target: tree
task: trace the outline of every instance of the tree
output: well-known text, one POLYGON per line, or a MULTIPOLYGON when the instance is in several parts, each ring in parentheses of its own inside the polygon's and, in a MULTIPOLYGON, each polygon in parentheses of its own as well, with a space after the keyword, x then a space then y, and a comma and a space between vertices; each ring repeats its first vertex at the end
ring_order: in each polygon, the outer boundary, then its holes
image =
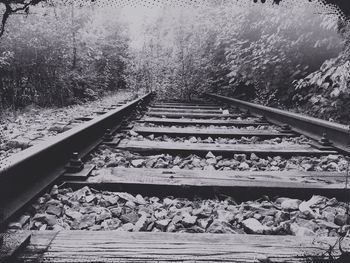
POLYGON ((86 8, 74 10, 74 18, 71 14, 72 7, 47 8, 35 7, 35 13, 27 17, 19 16, 13 17, 7 26, 12 33, 3 36, 0 48, 0 94, 2 105, 7 106, 21 107, 34 102, 42 106, 53 105, 64 105, 96 97, 104 92, 125 87, 125 69, 128 58, 128 38, 123 32, 125 28, 112 13, 106 15, 106 10, 86 8))

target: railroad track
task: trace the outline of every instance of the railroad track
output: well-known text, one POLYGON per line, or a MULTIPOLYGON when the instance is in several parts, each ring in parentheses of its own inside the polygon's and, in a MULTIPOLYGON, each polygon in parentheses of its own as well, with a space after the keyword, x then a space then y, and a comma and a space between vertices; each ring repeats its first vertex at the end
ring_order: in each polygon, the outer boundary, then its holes
MULTIPOLYGON (((340 210, 345 210, 349 195, 347 176, 347 161, 344 155, 349 153, 349 132, 347 127, 315 119, 210 94, 211 101, 205 100, 193 103, 151 101, 152 93, 102 113, 100 117, 92 119, 87 116, 80 118, 87 123, 70 130, 40 145, 32 147, 6 161, 0 174, 2 225, 7 227, 0 256, 0 262, 170 262, 175 261, 222 262, 320 262, 331 254, 336 259, 342 254, 337 245, 330 249, 341 237, 350 221, 340 210), (324 216, 332 209, 338 209, 334 217, 327 221, 324 216), (280 225, 268 225, 275 220, 283 220, 280 225), (317 225, 318 236, 309 236, 317 225), (10 228, 22 229, 11 234, 10 228), (297 226, 300 221, 306 224, 302 227, 297 226)), ((350 241, 346 238, 340 242, 343 250, 350 250, 350 241)))

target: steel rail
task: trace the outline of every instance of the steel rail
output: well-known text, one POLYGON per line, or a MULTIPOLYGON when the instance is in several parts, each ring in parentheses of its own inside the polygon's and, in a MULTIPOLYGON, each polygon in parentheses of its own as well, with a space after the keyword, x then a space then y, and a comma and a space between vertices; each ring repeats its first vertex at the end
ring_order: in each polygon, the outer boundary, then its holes
POLYGON ((291 126, 292 130, 296 132, 318 141, 326 134, 332 145, 339 150, 346 153, 350 153, 350 127, 345 125, 323 120, 316 118, 270 107, 259 105, 241 100, 236 99, 209 93, 204 94, 211 98, 226 102, 239 107, 240 109, 249 110, 252 115, 259 116, 263 116, 270 122, 279 125, 287 124, 291 126))
POLYGON ((136 108, 142 103, 147 102, 151 97, 153 93, 149 93, 128 103, 69 130, 36 145, 28 148, 0 162, 0 226, 6 224, 10 218, 14 215, 29 202, 49 186, 53 184, 59 176, 63 174, 65 170, 65 166, 69 161, 73 152, 78 152, 80 157, 82 157, 93 149, 97 145, 102 142, 102 138, 107 129, 120 126, 125 117, 129 115, 136 108))

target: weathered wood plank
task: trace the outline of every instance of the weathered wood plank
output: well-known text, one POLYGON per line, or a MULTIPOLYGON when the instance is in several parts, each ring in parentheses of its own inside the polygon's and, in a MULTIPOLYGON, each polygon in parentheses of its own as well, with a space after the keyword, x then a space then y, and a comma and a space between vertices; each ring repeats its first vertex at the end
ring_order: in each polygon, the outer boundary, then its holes
POLYGON ((199 143, 189 143, 167 142, 147 141, 143 141, 123 140, 119 143, 118 148, 132 151, 148 153, 154 153, 161 152, 170 153, 174 152, 179 153, 190 153, 205 154, 210 151, 216 154, 229 155, 237 153, 244 153, 248 154, 253 153, 265 155, 314 155, 335 154, 337 151, 328 150, 322 151, 307 145, 278 144, 274 145, 268 144, 221 144, 199 143))
POLYGON ((267 130, 257 130, 231 129, 195 128, 188 128, 166 127, 152 127, 136 126, 132 129, 138 133, 147 135, 150 134, 160 135, 179 136, 190 136, 209 137, 207 136, 214 137, 240 137, 244 136, 246 137, 250 137, 254 136, 267 138, 268 137, 290 137, 296 135, 293 133, 289 133, 267 130))
POLYGON ((209 102, 162 102, 158 103, 155 103, 155 105, 161 105, 178 106, 196 106, 200 107, 205 106, 215 106, 219 105, 217 103, 209 102))
POLYGON ((59 233, 56 231, 26 231, 26 232, 31 234, 31 238, 29 244, 18 254, 17 259, 13 259, 12 263, 20 263, 24 262, 29 263, 33 263, 40 262, 42 254, 46 252, 52 241, 56 236, 59 233))
POLYGON ((223 106, 209 105, 202 106, 190 105, 172 105, 158 104, 154 104, 150 106, 153 108, 168 108, 177 109, 175 108, 182 109, 219 109, 223 106))
POLYGON ((185 113, 177 112, 168 112, 164 111, 160 112, 150 111, 145 113, 147 114, 145 115, 156 117, 161 117, 180 118, 184 117, 191 118, 208 118, 206 119, 215 118, 236 118, 242 115, 238 114, 224 114, 204 113, 189 113, 183 112, 185 113))
POLYGON ((13 262, 13 259, 16 254, 24 247, 29 243, 30 239, 31 236, 29 232, 17 231, 19 232, 12 232, 0 233, 0 262, 3 263, 9 263, 13 262))
MULTIPOLYGON (((44 262, 48 263, 79 262, 193 262, 303 262, 316 257, 322 257, 329 246, 336 243, 336 238, 324 238, 285 236, 269 236, 230 234, 206 234, 136 232, 137 233, 114 231, 61 231, 54 238, 46 252, 39 250, 35 261, 31 260, 35 254, 35 248, 29 253, 22 253, 17 261, 24 262, 44 262)), ((43 237, 47 234, 52 235, 49 231, 38 231, 32 235, 41 237, 36 239, 38 247, 44 247, 48 244, 43 237), (43 244, 37 242, 41 239, 43 244)), ((341 247, 347 251, 350 247, 349 240, 345 239, 341 247)), ((336 245, 333 254, 339 257, 340 251, 336 245)))
POLYGON ((192 119, 180 118, 182 119, 165 118, 147 117, 144 119, 139 120, 139 122, 153 123, 158 124, 180 125, 211 125, 232 126, 251 126, 268 125, 268 123, 255 120, 224 120, 202 119, 192 119))
POLYGON ((100 169, 96 175, 87 179, 86 183, 93 184, 115 184, 126 183, 124 184, 163 185, 194 186, 202 186, 240 187, 280 188, 307 189, 345 189, 345 173, 335 172, 307 172, 294 170, 292 171, 219 171, 189 170, 183 169, 179 170, 165 169, 148 169, 112 167, 110 168, 100 169))
POLYGON ((223 112, 223 110, 217 109, 204 109, 200 108, 196 109, 190 108, 185 109, 177 108, 164 108, 150 107, 149 110, 153 112, 172 112, 197 113, 213 113, 222 114, 223 112))

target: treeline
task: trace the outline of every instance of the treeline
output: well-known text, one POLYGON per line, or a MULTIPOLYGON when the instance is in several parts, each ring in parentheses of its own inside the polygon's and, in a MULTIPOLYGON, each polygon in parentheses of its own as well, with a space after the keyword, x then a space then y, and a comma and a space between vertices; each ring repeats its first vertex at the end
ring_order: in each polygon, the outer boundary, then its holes
POLYGON ((36 7, 27 15, 12 16, 7 25, 7 31, 0 39, 0 107, 21 107, 33 103, 44 106, 65 105, 88 99, 93 99, 106 92, 124 88, 156 90, 161 97, 190 100, 204 92, 212 92, 255 101, 266 105, 303 111, 316 116, 339 121, 350 121, 349 56, 349 28, 335 15, 319 14, 313 3, 306 2, 293 5, 293 1, 288 7, 273 5, 249 5, 242 7, 227 0, 226 4, 208 7, 164 8, 156 16, 140 21, 129 18, 128 24, 121 17, 122 10, 103 8, 60 6, 45 8, 36 7), (130 31, 137 21, 142 30, 135 36, 130 31))
POLYGON ((7 31, 0 40, 0 107, 22 107, 33 103, 43 106, 64 105, 95 98, 105 92, 126 88, 126 69, 129 57, 128 49, 129 41, 125 30, 126 26, 119 21, 115 10, 109 12, 107 9, 79 8, 73 6, 61 7, 54 8, 33 8, 29 15, 13 15, 6 26, 7 31))
POLYGON ((339 57, 335 59, 343 49, 345 36, 341 32, 342 25, 336 16, 319 14, 311 2, 304 5, 286 8, 282 6, 258 5, 250 7, 240 7, 228 4, 217 8, 210 8, 179 10, 165 10, 156 23, 146 23, 144 32, 146 39, 144 46, 138 53, 138 63, 134 67, 134 79, 141 85, 152 87, 165 97, 179 97, 187 99, 207 91, 238 97, 277 107, 299 109, 300 111, 309 110, 311 114, 339 119, 339 112, 350 112, 348 96, 344 96, 345 91, 349 93, 349 87, 344 79, 349 72, 347 60, 339 57), (331 101, 331 93, 337 97, 337 102, 331 101), (325 79, 332 79, 332 84, 324 84, 325 79), (327 111, 333 114, 323 115, 318 113, 327 111), (315 98, 320 98, 315 105, 315 98))

